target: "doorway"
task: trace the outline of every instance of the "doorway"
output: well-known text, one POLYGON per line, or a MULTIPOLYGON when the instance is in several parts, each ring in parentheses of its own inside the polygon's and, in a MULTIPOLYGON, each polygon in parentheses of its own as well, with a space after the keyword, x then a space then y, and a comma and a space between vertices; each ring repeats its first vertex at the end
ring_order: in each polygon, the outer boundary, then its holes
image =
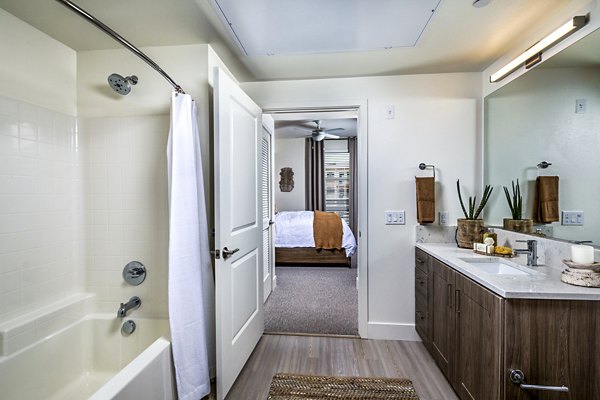
MULTIPOLYGON (((274 139, 273 186, 276 215, 274 216, 276 232, 278 218, 297 213, 302 214, 317 210, 335 213, 340 217, 344 227, 344 241, 349 231, 355 244, 359 238, 358 222, 359 196, 357 158, 359 117, 358 109, 326 109, 306 111, 280 110, 272 114, 275 125, 274 139)), ((359 336, 359 295, 358 291, 359 249, 344 243, 344 251, 351 255, 347 263, 341 262, 334 263, 314 257, 306 259, 301 255, 285 259, 285 264, 279 263, 276 255, 273 290, 265 304, 265 332, 313 334, 346 335, 359 336)), ((275 246, 281 247, 275 239, 275 246)))

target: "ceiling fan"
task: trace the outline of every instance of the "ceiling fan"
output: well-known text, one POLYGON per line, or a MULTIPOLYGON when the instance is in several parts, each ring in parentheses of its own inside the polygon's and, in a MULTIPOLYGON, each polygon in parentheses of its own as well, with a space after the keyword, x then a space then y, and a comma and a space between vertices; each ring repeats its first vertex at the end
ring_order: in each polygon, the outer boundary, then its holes
POLYGON ((331 133, 334 132, 341 132, 345 130, 344 128, 340 128, 326 129, 321 126, 321 120, 315 120, 313 121, 316 125, 316 128, 314 129, 299 127, 295 128, 301 130, 312 133, 311 135, 305 137, 312 137, 313 140, 317 141, 321 141, 324 139, 337 139, 341 137, 337 135, 331 133))

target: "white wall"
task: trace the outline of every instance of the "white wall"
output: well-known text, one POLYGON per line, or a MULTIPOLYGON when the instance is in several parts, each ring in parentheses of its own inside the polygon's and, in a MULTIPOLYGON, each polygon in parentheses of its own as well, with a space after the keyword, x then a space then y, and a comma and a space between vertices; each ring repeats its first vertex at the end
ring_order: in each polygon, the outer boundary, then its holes
POLYGON ((81 210, 76 200, 81 187, 77 168, 75 105, 75 85, 76 67, 75 52, 0 9, 0 53, 2 57, 0 64, 0 321, 4 321, 64 295, 81 290, 83 285, 82 271, 76 268, 81 260, 79 229, 81 210))
POLYGON ((478 154, 481 87, 480 73, 465 73, 384 77, 242 83, 242 88, 264 108, 315 106, 368 103, 367 130, 368 160, 358 160, 368 164, 368 205, 358 205, 367 210, 368 228, 368 337, 416 339, 414 331, 414 252, 416 213, 414 176, 425 174, 417 168, 421 161, 437 167, 436 211, 449 211, 451 222, 462 215, 455 191, 455 180, 460 177, 464 192, 474 193, 476 186, 476 179, 481 169, 478 154), (403 226, 385 226, 384 211, 398 209, 406 211, 407 224, 403 226), (395 119, 385 119, 385 105, 395 105, 395 119))
POLYGON ((113 117, 88 117, 79 119, 80 151, 84 154, 83 195, 85 218, 87 292, 97 293, 98 307, 101 312, 115 313, 120 302, 125 302, 135 294, 142 299, 142 306, 135 315, 162 317, 168 316, 167 285, 168 214, 166 156, 166 147, 169 125, 169 115, 153 116, 113 117), (147 279, 137 287, 126 285, 122 277, 122 270, 127 263, 134 260, 142 262, 147 267, 147 279))
POLYGON ((0 64, 0 95, 40 106, 72 116, 76 115, 76 52, 22 21, 0 8, 0 53, 2 57, 0 64))
POLYGON ((305 138, 286 138, 284 139, 275 137, 275 191, 275 205, 277 211, 296 211, 305 210, 305 195, 306 191, 305 170, 305 138), (294 181, 294 189, 290 192, 282 192, 279 187, 279 182, 281 179, 280 172, 283 167, 291 167, 294 173, 293 179, 294 181))

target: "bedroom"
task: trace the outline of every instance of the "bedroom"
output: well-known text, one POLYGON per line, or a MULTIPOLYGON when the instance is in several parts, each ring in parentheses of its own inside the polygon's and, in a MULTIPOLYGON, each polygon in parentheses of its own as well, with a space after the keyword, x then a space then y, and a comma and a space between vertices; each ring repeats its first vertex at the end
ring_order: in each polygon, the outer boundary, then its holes
POLYGON ((358 335, 357 251, 355 235, 358 206, 357 202, 358 190, 356 176, 356 140, 358 123, 356 111, 323 110, 319 112, 306 113, 290 112, 272 114, 275 121, 274 142, 274 227, 275 265, 273 292, 265 304, 265 332, 273 332, 335 334, 358 335), (341 250, 314 250, 315 242, 313 238, 313 213, 314 209, 337 214, 342 228, 339 243, 328 237, 321 245, 333 245, 341 250))

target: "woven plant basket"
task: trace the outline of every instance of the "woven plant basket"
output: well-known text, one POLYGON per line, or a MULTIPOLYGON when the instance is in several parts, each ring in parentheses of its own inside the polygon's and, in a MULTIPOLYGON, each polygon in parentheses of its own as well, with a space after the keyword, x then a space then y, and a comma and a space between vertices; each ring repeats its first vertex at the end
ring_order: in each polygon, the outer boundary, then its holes
POLYGON ((471 220, 462 218, 457 220, 458 229, 457 236, 458 247, 465 248, 473 249, 473 243, 477 242, 481 242, 483 227, 484 229, 484 224, 482 219, 471 220))

